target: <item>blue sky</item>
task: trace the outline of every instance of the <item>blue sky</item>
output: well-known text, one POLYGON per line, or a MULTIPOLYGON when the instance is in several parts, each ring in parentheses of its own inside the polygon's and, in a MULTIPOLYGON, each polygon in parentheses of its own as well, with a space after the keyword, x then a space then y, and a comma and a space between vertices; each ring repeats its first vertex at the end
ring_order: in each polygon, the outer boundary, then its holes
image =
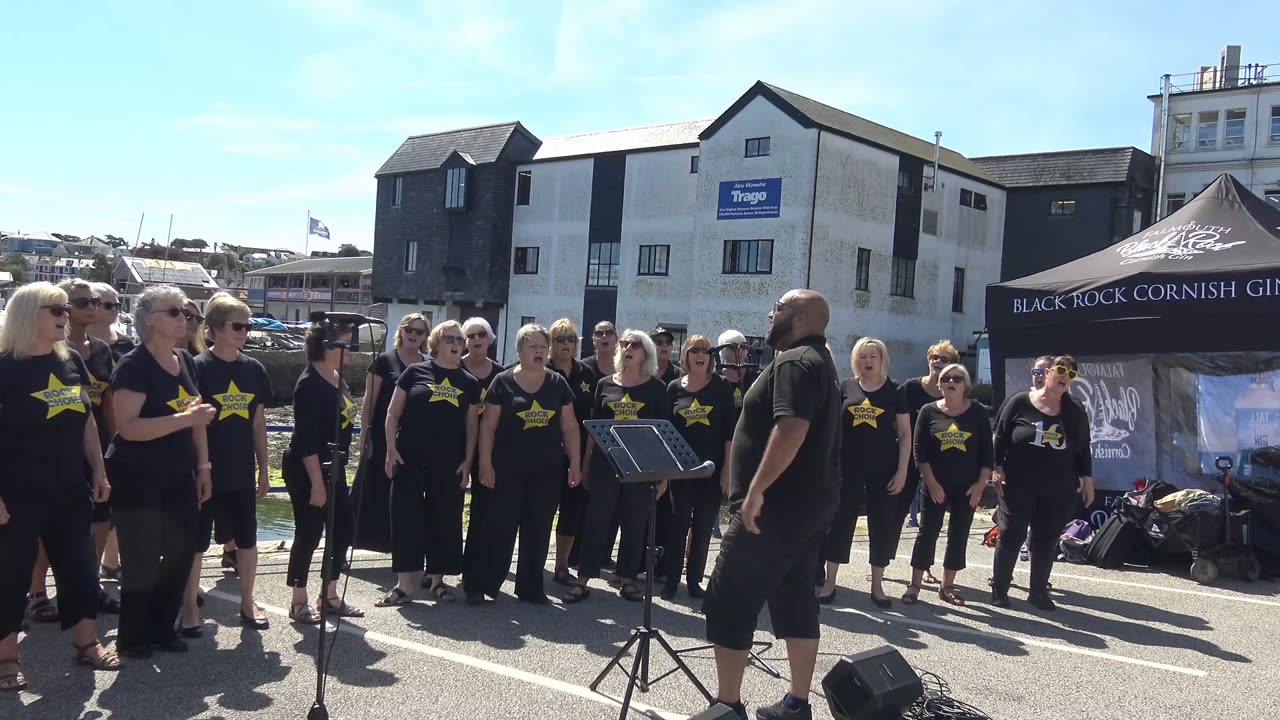
POLYGON ((1147 95, 1158 91, 1160 76, 1216 63, 1222 45, 1242 44, 1244 62, 1280 62, 1271 3, 1111 2, 1041 3, 992 1, 882 2, 811 0, 745 0, 730 3, 602 2, 587 0, 458 3, 358 0, 262 0, 203 4, 127 1, 115 3, 22 3, 3 10, 5 59, 0 81, 0 229, 121 235, 132 241, 145 211, 142 239, 164 239, 170 212, 175 236, 302 250, 307 209, 331 227, 332 241, 313 238, 311 249, 334 249, 341 241, 372 249, 375 169, 410 134, 516 119, 543 137, 716 116, 759 78, 924 138, 942 129, 944 144, 969 156, 1120 145, 1149 149, 1153 111, 1147 95))

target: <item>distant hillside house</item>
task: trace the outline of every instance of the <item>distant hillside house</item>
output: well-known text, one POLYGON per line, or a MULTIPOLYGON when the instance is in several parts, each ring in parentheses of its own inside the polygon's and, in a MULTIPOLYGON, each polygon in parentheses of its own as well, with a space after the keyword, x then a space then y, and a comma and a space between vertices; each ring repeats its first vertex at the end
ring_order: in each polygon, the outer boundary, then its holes
POLYGON ((170 261, 130 257, 123 257, 118 260, 112 275, 113 284, 125 294, 136 295, 150 285, 165 284, 177 286, 203 309, 206 301, 221 289, 205 268, 197 263, 170 261))
POLYGON ((312 258, 290 262, 245 273, 250 307, 256 312, 267 313, 278 320, 290 322, 306 321, 312 311, 337 311, 367 314, 370 303, 374 258, 365 256, 340 258, 312 258))

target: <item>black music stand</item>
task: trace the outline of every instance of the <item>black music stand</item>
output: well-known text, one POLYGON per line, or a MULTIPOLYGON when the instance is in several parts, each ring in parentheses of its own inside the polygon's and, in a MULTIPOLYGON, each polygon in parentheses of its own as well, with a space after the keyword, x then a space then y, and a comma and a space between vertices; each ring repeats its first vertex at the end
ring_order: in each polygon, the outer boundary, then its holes
MULTIPOLYGON (((715 463, 698 461, 698 457, 671 422, 662 420, 588 420, 584 425, 624 484, 645 483, 649 485, 648 539, 646 550, 646 573, 642 625, 634 628, 630 638, 588 687, 594 692, 615 666, 622 668, 622 658, 637 645, 619 715, 620 720, 626 719, 635 687, 647 693, 652 685, 649 679, 650 641, 656 641, 708 702, 714 699, 660 632, 652 627, 652 610, 658 486, 665 481, 706 478, 715 472, 715 463)), ((673 670, 656 679, 672 674, 673 670)))

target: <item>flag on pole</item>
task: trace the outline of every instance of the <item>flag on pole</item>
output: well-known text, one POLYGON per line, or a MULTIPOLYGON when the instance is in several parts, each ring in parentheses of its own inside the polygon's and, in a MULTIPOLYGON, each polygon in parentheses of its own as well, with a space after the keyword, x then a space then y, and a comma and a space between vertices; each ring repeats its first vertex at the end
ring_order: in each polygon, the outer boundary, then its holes
POLYGON ((326 224, 316 218, 312 217, 310 220, 309 235, 317 235, 330 240, 330 233, 326 224))

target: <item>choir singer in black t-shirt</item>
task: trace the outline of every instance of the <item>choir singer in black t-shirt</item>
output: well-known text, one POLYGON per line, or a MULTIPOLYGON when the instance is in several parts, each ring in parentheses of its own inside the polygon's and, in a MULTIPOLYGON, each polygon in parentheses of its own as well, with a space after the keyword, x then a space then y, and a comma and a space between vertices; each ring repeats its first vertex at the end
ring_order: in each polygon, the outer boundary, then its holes
POLYGON ((107 467, 114 486, 112 504, 124 570, 121 580, 121 609, 118 645, 123 655, 146 658, 154 649, 184 653, 187 647, 174 630, 192 564, 199 508, 211 495, 211 465, 205 428, 217 417, 213 406, 201 402, 192 356, 178 346, 187 333, 185 295, 174 286, 152 286, 136 298, 135 328, 142 343, 121 359, 111 378, 116 435, 107 453, 107 467))
MULTIPOLYGON (((552 345, 548 367, 566 380, 574 396, 575 417, 582 419, 590 417, 597 376, 578 358, 580 339, 576 325, 570 319, 562 318, 555 321, 549 329, 552 345)), ((581 531, 585 516, 587 493, 584 485, 571 486, 567 484, 562 487, 556 529, 556 549, 554 581, 563 585, 571 585, 572 579, 569 567, 576 539, 581 531)), ((580 447, 585 448, 588 438, 585 426, 578 422, 580 447)))
MULTIPOLYGON (((490 322, 482 317, 476 316, 464 320, 462 324, 467 343, 466 353, 462 360, 462 368, 477 381, 480 389, 479 413, 481 422, 485 411, 485 400, 491 383, 504 368, 490 357, 490 350, 495 338, 490 322)), ((479 452, 473 458, 471 473, 472 480, 469 487, 469 501, 466 537, 464 548, 464 566, 471 566, 479 555, 483 524, 491 491, 479 482, 479 452)))
POLYGON ((809 692, 818 650, 819 628, 817 599, 811 585, 819 567, 820 549, 838 503, 841 483, 838 462, 840 400, 837 372, 824 336, 829 317, 829 305, 819 292, 792 289, 777 302, 769 316, 768 343, 780 352, 746 393, 733 439, 729 498, 734 517, 724 536, 703 606, 707 639, 714 644, 718 681, 717 701, 729 706, 744 720, 747 716, 740 697, 742 678, 760 610, 768 602, 774 635, 786 641, 790 668, 790 691, 779 703, 757 710, 759 719, 791 718, 797 720, 811 719, 809 692))
POLYGON ((96 425, 90 412, 89 374, 80 356, 69 349, 63 339, 68 310, 67 293, 43 281, 19 288, 7 304, 5 324, 0 331, 0 455, 5 461, 0 473, 0 691, 17 691, 27 686, 18 661, 18 639, 38 543, 43 541, 56 578, 62 629, 72 629, 76 662, 104 670, 118 670, 120 660, 97 640, 98 583, 91 527, 93 501, 105 501, 109 494, 96 425), (91 486, 86 484, 86 468, 90 468, 91 486))
POLYGON ((520 362, 495 376, 487 392, 479 440, 479 482, 492 491, 474 562, 467 567, 464 587, 468 604, 478 604, 497 596, 510 565, 515 536, 520 534, 515 589, 518 600, 537 605, 550 604, 544 589, 544 573, 554 516, 562 485, 577 486, 581 478, 578 422, 574 412, 574 396, 565 378, 545 368, 551 339, 545 327, 527 324, 517 331, 516 346, 520 362))

